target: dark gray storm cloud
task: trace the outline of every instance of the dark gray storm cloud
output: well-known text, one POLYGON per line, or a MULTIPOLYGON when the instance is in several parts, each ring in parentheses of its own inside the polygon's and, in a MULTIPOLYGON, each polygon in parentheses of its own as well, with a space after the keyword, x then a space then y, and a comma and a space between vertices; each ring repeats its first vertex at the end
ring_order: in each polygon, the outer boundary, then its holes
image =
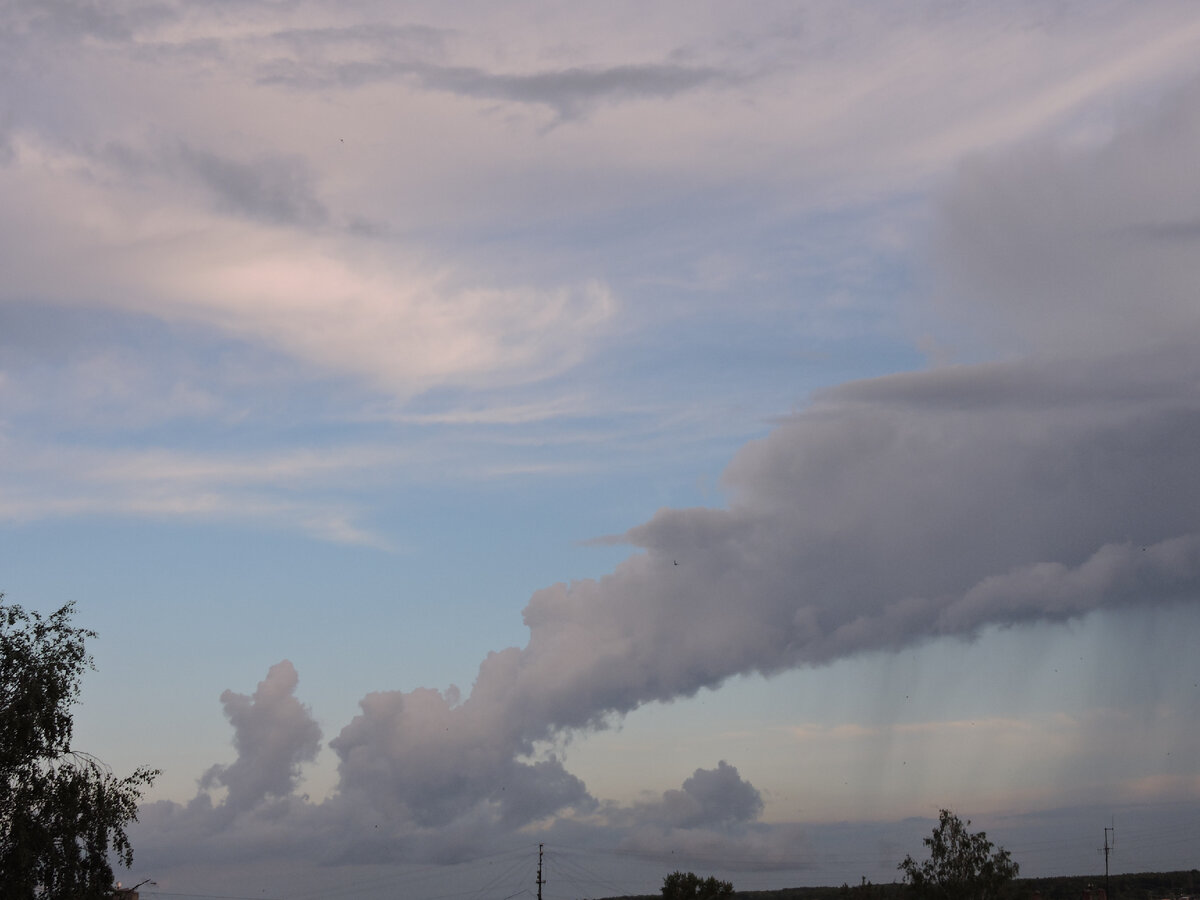
POLYGON ((943 634, 970 636, 980 628, 1036 618, 1059 619, 1112 605, 1171 601, 1195 595, 1200 585, 1200 482, 1193 462, 1200 443, 1200 407, 1194 390, 1200 369, 1183 350, 1175 357, 1177 382, 1134 400, 1123 383, 1105 391, 1108 369, 1103 361, 1071 368, 1066 380, 1050 365, 1022 391, 1007 366, 995 366, 990 379, 968 370, 947 370, 830 390, 805 411, 739 452, 726 473, 729 508, 664 510, 626 536, 643 551, 603 579, 556 586, 535 594, 524 614, 532 636, 510 681, 513 690, 555 670, 568 673, 536 698, 545 719, 561 727, 584 727, 603 710, 624 712, 648 701, 684 696, 744 671, 772 672, 870 650, 902 647, 943 634), (1072 395, 1078 377, 1091 378, 1093 398, 1049 403, 1047 397, 1072 395))

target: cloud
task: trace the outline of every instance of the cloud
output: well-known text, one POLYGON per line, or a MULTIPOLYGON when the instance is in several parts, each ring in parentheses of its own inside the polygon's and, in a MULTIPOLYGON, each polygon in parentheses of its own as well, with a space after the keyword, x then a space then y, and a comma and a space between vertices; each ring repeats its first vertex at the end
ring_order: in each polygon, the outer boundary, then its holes
POLYGON ((144 2, 128 4, 100 4, 78 0, 48 4, 18 0, 6 10, 6 14, 13 15, 15 30, 27 34, 43 34, 54 38, 68 40, 93 39, 121 44, 131 41, 140 29, 172 23, 179 15, 170 3, 144 2))
POLYGON ((824 392, 809 406, 738 452, 726 471, 727 508, 664 509, 625 536, 639 550, 605 577, 551 586, 533 594, 524 612, 529 642, 488 654, 469 693, 426 689, 369 694, 356 717, 330 743, 339 761, 339 786, 329 801, 292 808, 298 831, 339 821, 343 841, 326 847, 330 859, 363 859, 378 824, 390 837, 377 851, 391 859, 417 859, 437 844, 440 859, 540 821, 593 822, 600 833, 625 822, 642 848, 737 851, 760 866, 770 865, 776 832, 724 834, 729 826, 751 826, 763 799, 727 762, 695 774, 639 814, 601 806, 552 748, 577 731, 600 728, 644 704, 690 696, 736 675, 819 665, 869 651, 903 649, 942 637, 971 638, 984 628, 1070 619, 1096 610, 1197 602, 1200 592, 1200 484, 1195 475, 1195 447, 1200 445, 1200 366, 1189 351, 1179 350, 1080 360, 1040 360, 944 369, 854 383, 824 392))
MULTIPOLYGON (((597 728, 645 703, 689 696, 739 674, 817 665, 868 651, 905 648, 943 636, 970 638, 984 628, 1081 616, 1098 609, 1192 602, 1200 595, 1200 487, 1193 452, 1200 443, 1200 367, 1191 348, 1196 326, 1179 312, 1179 296, 1153 281, 1122 300, 1148 320, 1141 333, 1158 339, 1117 354, 1101 342, 1090 355, 1032 356, 1018 361, 946 368, 850 383, 821 393, 807 407, 737 453, 726 472, 727 508, 664 509, 625 536, 639 551, 603 578, 556 585, 535 592, 524 611, 529 643, 488 655, 466 699, 428 691, 371 696, 359 716, 333 743, 342 761, 342 780, 368 797, 402 798, 409 813, 444 823, 486 801, 512 762, 574 730, 597 728)), ((677 825, 749 816, 757 795, 730 767, 717 767, 665 796, 658 815, 677 825)), ((1125 167, 1113 169, 1108 146, 1096 152, 1097 164, 1072 169, 1106 181, 1136 178, 1137 155, 1118 155, 1125 167)), ((1067 265, 1061 291, 1043 295, 1048 320, 1057 301, 1071 314, 1079 302, 1067 276, 1091 279, 1067 265)), ((583 796, 566 790, 543 808, 583 796)), ((1022 220, 1000 215, 999 223, 1018 230, 1022 220)))
POLYGON ((643 808, 640 812, 645 818, 677 828, 718 827, 754 821, 764 809, 761 794, 752 784, 741 778, 737 768, 722 760, 715 769, 698 769, 684 782, 681 789, 665 791, 659 804, 643 808))
POLYGON ((1010 343, 1031 351, 1091 355, 1101 348, 1129 350, 1170 339, 1172 334, 1194 334, 1200 324, 1200 312, 1192 288, 1200 272, 1196 224, 1197 182, 1188 162, 1200 149, 1200 81, 1193 81, 1146 111, 1101 147, 1071 148, 1041 140, 1008 154, 981 155, 966 161, 941 201, 936 262, 943 308, 1004 334, 1010 343))
POLYGON ((329 87, 351 88, 382 81, 412 81, 425 90, 442 91, 465 97, 538 105, 551 109, 561 121, 578 118, 600 104, 642 99, 665 99, 706 86, 730 86, 740 80, 716 68, 664 63, 634 64, 572 68, 528 73, 498 73, 471 66, 448 66, 416 61, 376 60, 313 67, 292 61, 274 61, 262 77, 263 83, 308 88, 329 87))
MULTIPOLYGON (((1098 610, 1196 602, 1200 594, 1200 486, 1194 458, 1200 442, 1197 259, 1192 242, 1194 160, 1200 147, 1200 91, 1192 87, 1106 144, 1076 149, 1039 144, 965 163, 945 192, 937 257, 944 304, 986 332, 995 323, 1008 329, 1007 361, 875 378, 834 387, 737 453, 725 473, 726 508, 663 509, 623 537, 637 551, 607 576, 539 589, 523 611, 529 642, 488 654, 469 693, 425 688, 369 693, 356 716, 329 743, 338 760, 339 784, 330 799, 314 804, 296 796, 298 766, 314 754, 320 732, 294 697, 295 671, 280 663, 251 698, 228 691, 222 699, 235 730, 236 762, 210 769, 205 784, 229 789, 225 801, 156 806, 147 817, 163 834, 196 841, 197 853, 304 855, 319 847, 322 860, 445 858, 474 851, 518 829, 621 817, 603 808, 564 764, 563 742, 653 701, 671 702, 749 672, 767 674, 1026 622, 1057 622, 1098 610), (210 823, 232 816, 231 827, 218 833, 210 823)), ((65 209, 87 209, 87 222, 65 228, 63 215, 21 224, 109 273, 103 300, 261 340, 326 369, 357 374, 403 397, 434 384, 532 379, 565 370, 613 314, 614 300, 599 282, 555 289, 477 288, 338 239, 222 222, 220 238, 209 238, 210 217, 189 211, 166 232, 194 237, 183 250, 87 177, 71 177, 80 157, 26 141, 6 185, 18 193, 35 181, 65 209), (142 235, 150 247, 107 249, 105 235, 142 235)), ((483 67, 404 62, 391 69, 361 64, 331 72, 342 80, 408 77, 427 89, 548 106, 563 118, 620 97, 665 97, 721 81, 716 71, 679 65, 563 68, 500 76, 483 67)), ((696 852, 780 840, 754 830, 763 797, 724 761, 643 809, 639 845, 662 853, 684 841, 696 852)), ((292 224, 314 216, 302 167, 273 183, 261 165, 200 156, 191 173, 226 203, 249 184, 245 213, 292 224)), ((28 269, 20 241, 6 242, 15 286, 63 303, 83 287, 42 259, 28 269)), ((300 78, 290 62, 273 77, 300 78)))
POLYGON ((239 456, 180 453, 162 448, 108 451, 27 445, 13 439, 6 444, 9 478, 0 483, 0 521, 22 521, 78 515, 110 514, 150 518, 247 521, 299 530, 318 539, 394 550, 392 543, 363 525, 360 505, 341 496, 329 496, 328 488, 335 485, 347 490, 376 483, 381 471, 390 471, 412 461, 392 447, 372 446, 293 450, 282 453, 256 453, 239 456))
POLYGON ((576 68, 520 75, 499 75, 468 67, 456 68, 428 67, 415 72, 425 87, 476 97, 546 105, 554 110, 561 119, 575 118, 598 103, 637 99, 667 99, 680 93, 711 84, 727 85, 735 80, 729 75, 712 68, 661 64, 633 64, 601 68, 576 68))
POLYGON ((222 787, 228 789, 224 804, 232 813, 249 809, 269 798, 281 799, 291 795, 299 780, 301 764, 314 761, 320 746, 321 730, 306 707, 294 696, 299 677, 293 665, 285 659, 271 668, 252 696, 226 691, 220 696, 226 715, 234 729, 233 742, 238 754, 235 762, 228 765, 215 765, 206 772, 200 782, 201 788, 222 787))
POLYGON ((978 627, 999 612, 1007 622, 1027 618, 1069 618, 1102 605, 1135 602, 1145 594, 1167 599, 1190 600, 1196 593, 1195 574, 1200 572, 1200 535, 1191 534, 1140 547, 1129 543, 1104 545, 1080 565, 1072 568, 1059 563, 1039 563, 1019 568, 1005 574, 985 578, 940 613, 938 629, 955 634, 978 627))
POLYGON ((339 757, 339 788, 392 817, 422 826, 443 826, 462 818, 480 814, 482 806, 495 821, 515 828, 570 806, 587 807, 595 803, 579 780, 565 771, 555 757, 524 763, 516 758, 533 752, 532 742, 497 718, 498 711, 473 696, 461 704, 456 689, 443 692, 420 688, 410 692, 396 691, 370 694, 361 701, 361 713, 329 744, 339 757))
MULTIPOLYGON (((537 698, 549 719, 564 727, 582 727, 604 710, 623 712, 650 700, 670 700, 747 671, 771 672, 875 649, 902 647, 940 634, 971 635, 983 626, 1071 616, 1122 603, 1163 603, 1194 595, 1200 585, 1200 559, 1196 555, 1200 486, 1193 475, 1192 450, 1200 436, 1200 414, 1188 377, 1149 400, 1129 401, 1121 384, 1111 400, 1047 408, 1045 397, 1070 393, 1048 369, 1028 390, 1028 403, 1012 395, 1007 367, 997 367, 991 380, 944 371, 909 383, 906 403, 863 402, 871 384, 834 392, 737 455, 725 476, 731 495, 729 509, 664 510, 627 537, 644 550, 604 579, 551 587, 534 595, 524 614, 532 636, 521 661, 533 685, 539 673, 559 672, 554 687, 537 698)), ((1093 370, 1093 389, 1103 396, 1103 364, 1093 370)), ((1193 363, 1178 359, 1192 377, 1200 374, 1193 363)), ((881 379, 884 394, 900 390, 881 379)))
POLYGON ((373 21, 353 24, 321 27, 295 27, 278 30, 261 39, 265 42, 282 44, 292 53, 305 59, 327 58, 331 55, 361 52, 365 49, 386 56, 401 56, 407 58, 436 58, 445 54, 447 42, 454 36, 453 30, 417 24, 397 24, 384 21, 373 21))
POLYGON ((763 806, 761 793, 724 760, 712 769, 698 769, 676 790, 665 791, 658 802, 623 807, 596 802, 553 753, 536 760, 520 761, 492 734, 469 734, 470 720, 452 718, 460 700, 454 690, 375 693, 362 699, 362 713, 330 743, 340 759, 337 791, 319 803, 297 795, 300 763, 311 761, 321 732, 293 695, 297 676, 289 661, 274 665, 252 697, 225 690, 221 698, 235 731, 236 761, 205 772, 198 795, 187 805, 161 800, 142 809, 138 850, 166 864, 178 858, 228 864, 262 857, 317 861, 335 865, 414 861, 454 863, 486 853, 529 825, 574 844, 610 848, 654 858, 664 845, 681 854, 731 853, 747 867, 794 868, 796 830, 755 826, 763 806), (228 787, 227 796, 214 803, 212 788, 228 787))
MULTIPOLYGON (((7 274, 2 300, 111 308, 197 325, 242 343, 266 346, 326 373, 351 375, 402 400, 444 385, 524 384, 560 374, 594 354, 623 311, 598 262, 568 278, 549 277, 517 252, 525 271, 512 279, 484 271, 464 234, 522 234, 549 216, 612 214, 620 197, 629 209, 677 209, 717 184, 757 204, 770 195, 789 205, 858 181, 893 185, 895 160, 923 154, 920 135, 938 134, 964 105, 986 120, 995 106, 1027 96, 1022 81, 1004 81, 983 104, 970 88, 984 77, 973 67, 949 105, 912 102, 994 23, 965 17, 920 34, 922 53, 870 41, 897 24, 874 13, 855 14, 866 38, 835 41, 844 58, 819 45, 825 12, 814 9, 814 28, 789 30, 777 22, 738 23, 737 41, 699 16, 682 51, 668 14, 637 42, 565 61, 545 47, 514 47, 508 60, 470 43, 470 31, 434 24, 379 22, 265 6, 233 18, 207 7, 155 24, 148 5, 131 5, 123 15, 148 17, 136 28, 103 26, 123 44, 63 43, 88 31, 75 20, 90 8, 71 4, 27 9, 40 20, 61 20, 60 43, 17 42, 15 62, 30 79, 10 106, 8 178, 0 178, 9 216, 0 216, 0 265, 7 274), (650 111, 557 144, 505 133, 498 120, 406 91, 388 116, 343 115, 320 94, 290 94, 257 85, 248 70, 268 55, 305 70, 382 67, 421 89, 548 108, 564 118, 631 97, 674 98, 669 118, 650 111), (219 41, 227 54, 220 62, 138 57, 153 43, 219 41), (773 70, 748 99, 731 94, 712 107, 706 90, 741 83, 737 72, 773 70), (886 57, 888 91, 861 64, 868 50, 886 57), (51 79, 35 63, 52 53, 74 61, 51 79), (200 112, 183 114, 172 98, 186 88, 200 112), (382 223, 371 239, 353 229, 367 220, 382 223), (353 153, 347 155, 337 136, 354 127, 353 153), (913 127, 913 112, 938 120, 913 127), (891 127, 901 109, 905 127, 891 127)), ((1036 30, 1006 33, 1006 51, 1016 55, 1044 37, 1036 30)), ((1058 83, 1054 67, 1021 76, 1058 83)), ((898 18, 915 41, 920 30, 906 15, 898 18)), ((1139 30, 1112 28, 1137 47, 1139 30)), ((990 210, 964 206, 964 222, 990 210)), ((611 244, 596 249, 597 257, 616 257, 611 244)), ((949 155, 981 142, 962 139, 949 155)), ((555 256, 542 241, 533 257, 555 256)), ((1005 80, 1027 67, 1004 66, 1005 80)))
POLYGON ((220 209, 274 223, 309 226, 325 224, 329 213, 314 193, 314 176, 302 159, 291 157, 272 157, 248 163, 231 160, 218 154, 185 146, 180 146, 177 157, 179 165, 213 193, 220 209))
MULTIPOLYGON (((524 611, 529 643, 488 654, 469 694, 421 689, 370 694, 358 714, 330 743, 339 759, 339 788, 326 806, 306 810, 323 822, 340 809, 386 824, 408 854, 436 833, 463 843, 550 818, 595 816, 598 804, 548 747, 579 730, 599 728, 645 703, 689 696, 739 674, 814 666, 868 651, 900 649, 945 636, 969 638, 988 626, 1060 621, 1096 610, 1194 602, 1200 594, 1200 484, 1195 477, 1194 450, 1200 440, 1200 404, 1191 385, 1200 381, 1200 366, 1184 353, 1148 367, 1145 381, 1131 390, 1107 360, 1071 365, 1027 363, 944 370, 854 384, 824 393, 813 405, 738 452, 727 472, 728 509, 665 509, 626 535, 641 550, 604 578, 557 585, 535 592, 524 611)), ((683 830, 689 845, 728 844, 721 827, 753 822, 762 796, 724 762, 713 770, 701 770, 642 813, 642 824, 664 848, 683 830)), ((756 840, 742 834, 745 854, 756 840)), ((614 809, 610 821, 629 821, 614 809)))
POLYGON ((9 275, 0 301, 110 308, 209 329, 235 339, 271 347, 320 370, 353 375, 402 400, 435 386, 525 384, 565 371, 588 356, 619 310, 608 286, 596 280, 547 286, 478 284, 463 273, 417 260, 413 254, 357 242, 344 234, 313 229, 326 215, 301 163, 269 157, 248 164, 189 147, 163 158, 109 153, 90 156, 35 142, 23 143, 18 164, 0 170, 0 180, 29 214, 20 222, 0 222, 6 236, 0 258, 9 275), (196 209, 189 195, 199 183, 212 209, 196 209), (57 254, 72 254, 78 266, 55 266, 57 254), (181 166, 188 173, 182 184, 165 176, 181 166))

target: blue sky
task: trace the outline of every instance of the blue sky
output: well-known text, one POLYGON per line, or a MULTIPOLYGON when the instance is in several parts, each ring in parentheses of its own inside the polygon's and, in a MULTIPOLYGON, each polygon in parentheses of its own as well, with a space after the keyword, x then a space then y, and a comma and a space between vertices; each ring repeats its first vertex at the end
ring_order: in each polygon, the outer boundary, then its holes
POLYGON ((1119 822, 1118 871, 1188 867, 1199 826, 1197 603, 1200 582, 1197 237, 1200 232, 1200 15, 1190 3, 842 5, 569 4, 145 3, 8 3, 0 17, 0 586, 9 601, 45 611, 74 600, 80 623, 100 632, 77 723, 77 743, 122 771, 147 762, 164 770, 142 811, 133 881, 152 876, 163 893, 384 897, 399 876, 413 897, 509 886, 540 840, 556 851, 575 895, 651 892, 671 867, 715 870, 747 888, 891 878, 945 805, 987 827, 1032 875, 1095 871, 1103 825, 1119 822))

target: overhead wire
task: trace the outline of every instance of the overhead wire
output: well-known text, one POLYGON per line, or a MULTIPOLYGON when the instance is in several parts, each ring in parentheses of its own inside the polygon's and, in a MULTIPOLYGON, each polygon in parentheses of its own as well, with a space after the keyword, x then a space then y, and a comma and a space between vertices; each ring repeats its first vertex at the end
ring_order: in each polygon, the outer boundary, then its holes
MULTIPOLYGON (((418 884, 437 878, 445 878, 448 871, 461 872, 472 867, 491 865, 508 857, 518 856, 520 861, 529 854, 526 848, 513 849, 455 864, 431 864, 405 871, 395 871, 377 874, 354 882, 333 887, 315 887, 290 896, 289 900, 305 900, 309 898, 339 898, 352 896, 381 888, 390 882, 398 886, 418 884)), ((445 896, 470 895, 471 890, 445 896)), ((247 900, 261 900, 261 898, 247 898, 247 900)))
MULTIPOLYGON (((567 882, 580 887, 587 885, 598 886, 609 892, 608 896, 634 893, 637 889, 631 890, 629 884, 620 884, 596 873, 577 860, 572 859, 568 856, 550 852, 547 856, 548 867, 551 873, 557 876, 558 880, 567 882)), ((594 894, 592 890, 586 890, 584 894, 594 894)))

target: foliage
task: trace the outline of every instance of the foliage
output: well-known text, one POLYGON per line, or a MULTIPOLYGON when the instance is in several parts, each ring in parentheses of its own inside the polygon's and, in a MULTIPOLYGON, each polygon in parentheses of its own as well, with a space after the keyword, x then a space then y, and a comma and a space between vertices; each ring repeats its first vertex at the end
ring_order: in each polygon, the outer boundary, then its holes
POLYGON ((1019 866, 1011 860, 1009 852, 992 844, 983 832, 972 834, 967 831, 970 821, 964 822, 944 808, 939 815, 939 824, 923 842, 930 849, 930 858, 920 865, 909 855, 897 866, 905 873, 904 880, 919 897, 935 900, 992 900, 1018 875, 1019 866))
POLYGON ((73 603, 46 617, 5 603, 0 593, 0 877, 5 897, 15 900, 88 900, 111 897, 113 874, 109 858, 110 851, 125 868, 132 864, 133 852, 124 827, 136 819, 137 803, 143 790, 159 772, 141 766, 129 777, 118 778, 98 760, 72 748, 73 721, 71 707, 78 701, 82 672, 93 665, 84 643, 96 633, 72 626, 73 603))
POLYGON ((731 882, 718 880, 713 876, 703 879, 691 872, 675 871, 663 879, 662 894, 664 900, 711 900, 732 896, 734 887, 731 882))

